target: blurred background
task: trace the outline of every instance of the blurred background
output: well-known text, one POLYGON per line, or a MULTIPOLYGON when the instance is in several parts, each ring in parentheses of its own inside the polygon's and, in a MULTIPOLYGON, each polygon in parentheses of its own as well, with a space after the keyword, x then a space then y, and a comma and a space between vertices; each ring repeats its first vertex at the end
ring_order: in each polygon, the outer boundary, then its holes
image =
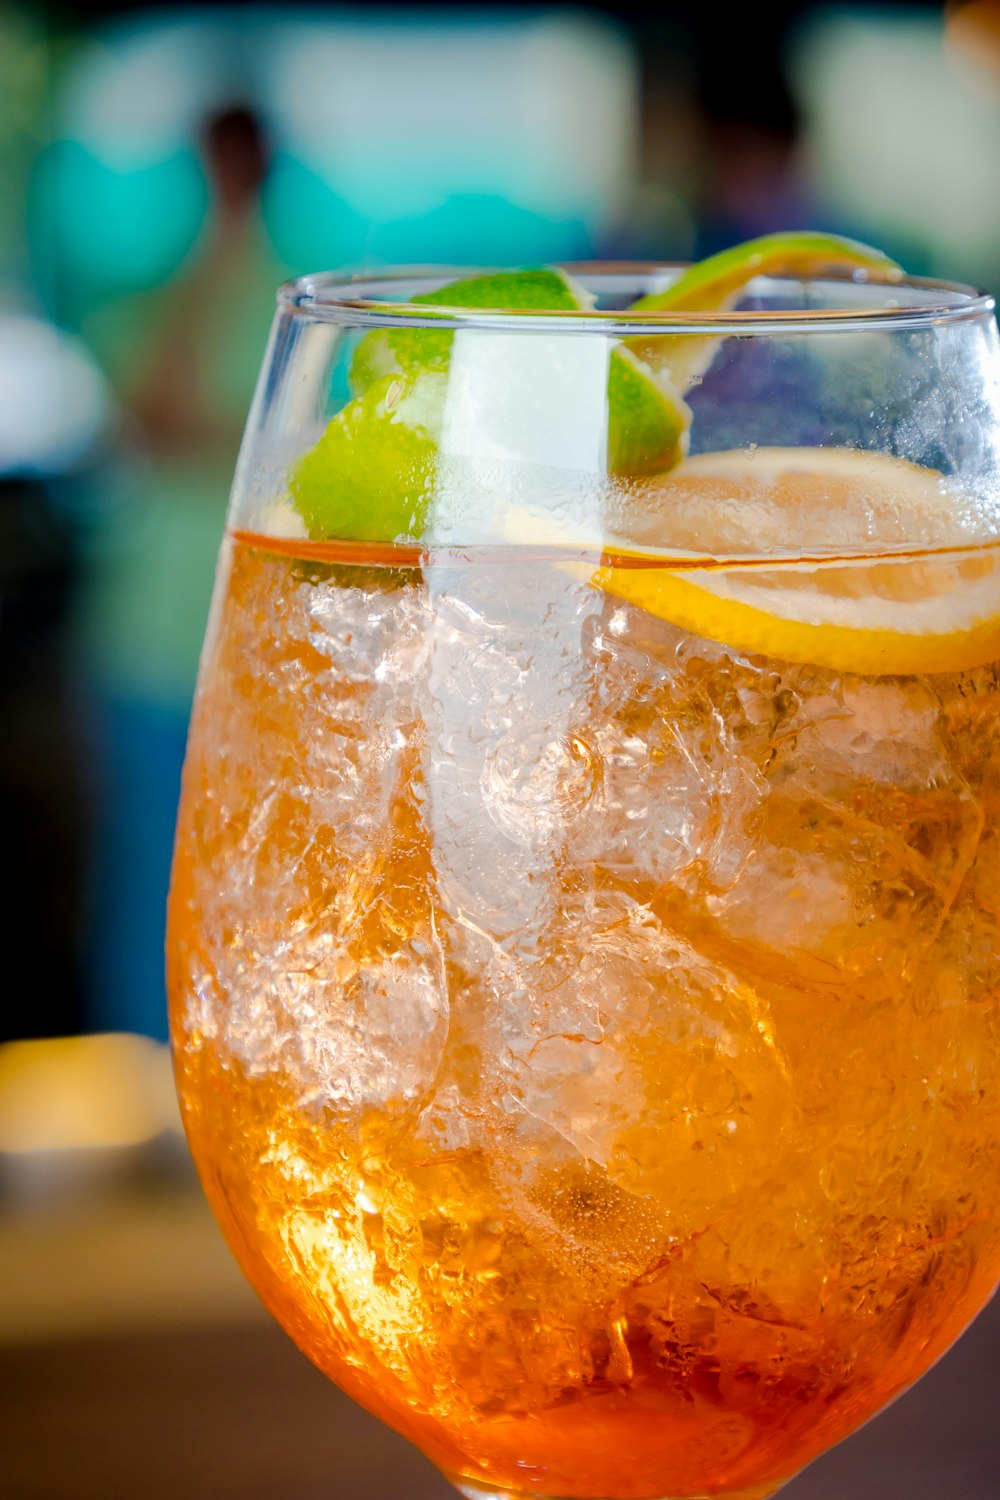
MULTIPOLYGON (((447 1490, 424 1463, 327 1386, 257 1309, 204 1210, 181 1139, 170 1083, 162 973, 163 913, 187 717, 232 468, 280 280, 306 270, 437 260, 498 265, 596 257, 689 259, 774 228, 821 227, 870 239, 915 271, 1000 288, 1000 0, 929 4, 604 7, 33 6, 0 0, 0 798, 10 883, 0 908, 7 977, 0 1032, 0 1492, 17 1500, 256 1497, 445 1497, 447 1490)), ((905 1401, 790 1487, 794 1500, 857 1496, 995 1500, 1000 1470, 1000 1318, 995 1312, 905 1401)))

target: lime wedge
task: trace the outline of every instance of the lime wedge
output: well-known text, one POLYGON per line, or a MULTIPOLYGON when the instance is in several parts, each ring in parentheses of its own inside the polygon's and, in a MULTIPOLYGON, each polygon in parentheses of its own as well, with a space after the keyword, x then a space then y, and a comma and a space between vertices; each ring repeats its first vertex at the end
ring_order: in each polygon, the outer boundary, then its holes
POLYGON ((292 496, 311 537, 379 541, 422 537, 435 490, 438 443, 447 379, 445 372, 425 371, 416 374, 386 374, 376 379, 329 423, 318 443, 297 462, 289 482, 292 496))
POLYGON ((618 346, 610 354, 608 382, 608 473, 622 475, 648 475, 666 471, 683 457, 691 412, 671 384, 655 376, 643 360, 629 348, 618 346))
MULTIPOLYGON (((560 268, 543 268, 498 273, 461 280, 411 299, 414 306, 575 312, 592 306, 592 300, 584 289, 560 268)), ((447 370, 454 335, 444 329, 382 328, 365 335, 358 343, 351 365, 350 382, 353 392, 362 393, 374 380, 390 373, 412 370, 447 370)))
MULTIPOLYGON (((454 335, 446 328, 396 328, 373 330, 357 343, 349 377, 354 397, 330 423, 316 446, 297 463, 290 478, 291 495, 312 537, 369 540, 420 539, 425 535, 436 487, 438 449, 454 335)), ((616 343, 610 354, 608 370, 608 468, 611 473, 645 475, 668 470, 683 454, 690 413, 667 379, 654 376, 635 354, 616 343)), ((559 267, 497 273, 456 282, 413 300, 415 306, 577 312, 592 306, 590 295, 559 267)))

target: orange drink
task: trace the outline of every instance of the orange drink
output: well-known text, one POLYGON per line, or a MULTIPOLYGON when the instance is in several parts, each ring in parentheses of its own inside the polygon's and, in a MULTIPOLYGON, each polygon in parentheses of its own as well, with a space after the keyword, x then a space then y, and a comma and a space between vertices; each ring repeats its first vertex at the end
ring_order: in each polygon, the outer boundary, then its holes
POLYGON ((469 1498, 501 1494, 605 1500, 764 1496, 922 1374, 973 1317, 1000 1278, 1000 549, 987 521, 957 525, 978 497, 963 479, 893 453, 768 445, 691 456, 624 486, 602 533, 544 505, 544 485, 508 488, 490 539, 305 536, 287 504, 235 518, 225 549, 191 732, 170 905, 169 980, 179 1085, 191 1145, 213 1208, 248 1278, 300 1347, 350 1394, 418 1444, 469 1498))

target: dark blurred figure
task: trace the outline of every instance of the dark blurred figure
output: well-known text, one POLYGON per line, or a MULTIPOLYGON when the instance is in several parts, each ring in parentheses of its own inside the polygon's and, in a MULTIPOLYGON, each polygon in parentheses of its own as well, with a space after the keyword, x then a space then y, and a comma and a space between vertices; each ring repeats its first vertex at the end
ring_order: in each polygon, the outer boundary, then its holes
POLYGON ((268 153, 260 122, 250 108, 237 103, 214 114, 204 125, 201 148, 215 208, 206 240, 190 271, 176 279, 162 295, 147 354, 148 361, 130 403, 156 452, 165 453, 223 445, 232 450, 237 442, 262 351, 272 300, 270 294, 239 309, 249 281, 256 291, 261 282, 260 265, 262 259, 258 221, 261 188, 267 172, 268 153), (248 324, 253 330, 249 347, 239 331, 248 324), (244 353, 246 357, 235 369, 230 362, 244 353))
MULTIPOLYGON (((661 18, 636 16, 639 51, 643 57, 647 119, 655 131, 658 121, 649 104, 671 88, 679 57, 686 56, 691 80, 687 138, 670 142, 673 155, 680 145, 690 159, 683 179, 694 224, 692 255, 698 258, 760 233, 823 222, 823 210, 814 200, 798 159, 801 121, 785 75, 785 43, 791 26, 804 7, 800 0, 777 0, 768 6, 742 9, 686 3, 669 8, 675 22, 672 31, 661 18)), ((669 257, 672 247, 663 244, 653 254, 669 257)))
POLYGON ((92 498, 106 480, 108 405, 98 375, 81 352, 53 328, 32 317, 0 314, 0 547, 0 824, 3 829, 4 894, 0 906, 0 942, 4 957, 6 1005, 0 1009, 0 1040, 73 1033, 84 1026, 82 955, 87 912, 86 875, 89 834, 90 766, 85 716, 68 645, 70 624, 81 577, 83 547, 92 498))
POLYGON ((54 504, 49 482, 37 477, 0 475, 0 612, 0 817, 4 830, 5 895, 0 905, 0 930, 8 999, 0 1024, 3 1039, 72 1033, 83 1028, 80 953, 84 919, 83 883, 86 836, 84 809, 85 791, 80 729, 65 660, 65 629, 79 572, 77 541, 54 504))

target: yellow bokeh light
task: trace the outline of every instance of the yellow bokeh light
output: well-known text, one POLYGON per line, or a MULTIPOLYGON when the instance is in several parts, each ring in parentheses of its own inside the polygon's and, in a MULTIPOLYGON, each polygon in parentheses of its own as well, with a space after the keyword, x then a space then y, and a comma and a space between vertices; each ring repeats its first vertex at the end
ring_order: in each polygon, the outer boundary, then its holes
POLYGON ((8 1043, 0 1047, 0 1152, 15 1153, 136 1146, 179 1126, 167 1048, 142 1035, 108 1034, 8 1043))

